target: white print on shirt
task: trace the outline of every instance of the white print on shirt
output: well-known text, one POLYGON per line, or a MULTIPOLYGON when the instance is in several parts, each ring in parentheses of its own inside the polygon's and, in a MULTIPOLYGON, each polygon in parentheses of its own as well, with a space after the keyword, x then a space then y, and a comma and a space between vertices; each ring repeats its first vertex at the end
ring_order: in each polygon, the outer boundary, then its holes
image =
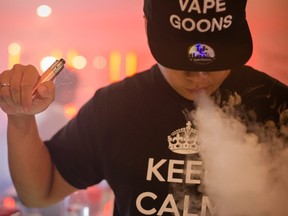
MULTIPOLYGON (((159 209, 154 206, 146 206, 142 204, 147 200, 151 201, 156 200, 160 196, 151 191, 144 192, 138 195, 136 202, 136 206, 139 212, 144 215, 164 215, 168 213, 171 213, 176 216, 215 216, 215 209, 209 199, 205 194, 195 197, 194 192, 181 188, 184 184, 184 187, 198 187, 200 185, 205 173, 203 163, 201 160, 194 157, 190 158, 186 156, 186 160, 162 159, 157 161, 153 158, 149 158, 147 166, 146 181, 156 181, 170 183, 177 193, 172 192, 168 193, 165 199, 159 209), (161 173, 164 167, 167 167, 167 172, 161 173), (181 194, 179 197, 179 190, 181 194)), ((179 154, 192 155, 196 155, 199 153, 198 130, 192 127, 192 123, 188 121, 185 127, 176 130, 169 135, 167 140, 168 142, 168 148, 173 152, 179 154)))
POLYGON ((168 137, 169 148, 172 152, 180 154, 192 154, 199 153, 198 134, 198 130, 194 128, 192 128, 192 122, 188 121, 185 128, 181 128, 171 133, 168 137))
MULTIPOLYGON (((171 213, 176 216, 180 216, 180 212, 179 212, 178 208, 179 206, 175 201, 173 194, 168 194, 166 198, 161 206, 159 210, 153 207, 149 209, 142 206, 142 201, 145 199, 150 199, 155 200, 157 199, 157 195, 152 192, 143 192, 137 197, 136 204, 137 208, 141 214, 146 215, 162 215, 166 213, 171 213)), ((181 216, 205 216, 209 215, 207 213, 212 216, 214 216, 214 209, 211 204, 209 199, 207 196, 203 196, 202 199, 202 206, 200 215, 199 214, 191 213, 188 212, 189 206, 189 201, 190 197, 189 195, 185 195, 183 204, 182 208, 184 209, 182 214, 181 216)))
POLYGON ((146 180, 151 182, 154 175, 154 178, 161 182, 179 183, 192 184, 198 184, 202 183, 200 181, 203 170, 203 162, 201 161, 195 161, 173 160, 169 160, 163 159, 156 163, 155 163, 153 158, 149 158, 148 165, 146 180), (166 163, 168 163, 168 175, 166 178, 162 176, 158 169, 163 165, 166 163), (179 178, 175 177, 174 178, 175 174, 182 174, 182 176, 178 177, 179 178))
MULTIPOLYGON (((203 173, 203 161, 183 160, 170 160, 164 159, 155 162, 155 158, 149 158, 148 162, 148 166, 146 178, 147 181, 155 181, 175 183, 184 183, 188 185, 201 185, 201 176, 203 173), (168 164, 168 173, 165 177, 159 170, 162 166, 168 164)), ((172 213, 177 216, 198 216, 198 214, 189 212, 189 210, 191 199, 195 198, 189 195, 191 194, 185 194, 183 198, 183 202, 179 203, 177 202, 178 198, 173 194, 169 193, 166 197, 159 210, 152 206, 152 207, 143 206, 142 204, 144 200, 148 199, 157 200, 158 195, 150 191, 147 191, 142 193, 137 197, 136 204, 138 210, 141 214, 146 215, 162 215, 166 213, 172 213), (182 211, 179 210, 179 207, 184 210, 182 211)), ((202 197, 201 212, 200 216, 214 216, 215 211, 213 206, 207 196, 203 195, 202 197)))
MULTIPOLYGON (((146 178, 147 181, 155 181, 164 182, 175 183, 179 184, 184 183, 188 185, 201 185, 201 175, 203 175, 203 161, 183 160, 170 160, 164 159, 157 161, 153 158, 149 158, 148 162, 148 166, 146 178), (168 173, 166 177, 160 172, 160 168, 164 165, 168 165, 168 173)), ((194 198, 189 194, 185 194, 181 203, 182 207, 177 201, 178 197, 171 193, 168 194, 165 199, 160 208, 158 209, 152 206, 143 206, 144 200, 148 199, 157 200, 158 196, 154 193, 150 191, 141 193, 137 198, 136 205, 138 210, 141 214, 146 215, 162 215, 166 213, 172 213, 177 216, 209 216, 207 215, 214 216, 215 211, 213 206, 207 196, 203 195, 201 202, 202 202, 200 215, 193 213, 189 212, 191 200, 189 200, 194 198), (184 210, 180 211, 179 207, 184 210)))

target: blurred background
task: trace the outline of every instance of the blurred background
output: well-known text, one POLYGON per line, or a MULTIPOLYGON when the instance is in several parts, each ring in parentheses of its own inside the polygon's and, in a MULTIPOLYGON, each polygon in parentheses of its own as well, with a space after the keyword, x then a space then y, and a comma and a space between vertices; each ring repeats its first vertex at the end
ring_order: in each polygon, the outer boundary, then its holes
MULTIPOLYGON (((33 64, 41 73, 57 58, 64 58, 66 62, 66 69, 59 76, 56 81, 56 99, 54 104, 45 112, 37 116, 37 120, 40 126, 40 134, 43 139, 47 139, 77 113, 79 109, 94 93, 97 89, 151 67, 155 62, 151 55, 147 45, 144 24, 141 0, 105 0, 88 0, 84 1, 74 0, 59 0, 55 1, 43 0, 31 0, 27 1, 17 0, 2 1, 0 3, 0 71, 10 68, 16 63, 33 64)), ((288 0, 248 0, 247 7, 247 18, 250 25, 254 43, 254 50, 253 55, 248 64, 272 76, 288 85, 288 76, 287 72, 288 62, 288 0)), ((27 215, 111 215, 113 195, 105 182, 99 185, 80 192, 69 197, 62 202, 46 209, 25 209, 18 201, 8 171, 6 129, 6 115, 0 111, 0 210, 4 208, 12 210, 18 208, 27 215)))

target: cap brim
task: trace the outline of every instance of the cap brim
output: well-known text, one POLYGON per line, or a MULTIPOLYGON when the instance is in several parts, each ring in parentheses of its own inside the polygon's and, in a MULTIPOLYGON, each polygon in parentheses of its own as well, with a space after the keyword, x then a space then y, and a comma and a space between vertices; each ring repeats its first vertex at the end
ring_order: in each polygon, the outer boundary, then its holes
POLYGON ((228 37, 222 37, 222 32, 219 36, 205 33, 205 38, 204 36, 197 38, 191 38, 168 34, 163 31, 148 21, 147 24, 147 29, 148 43, 153 56, 157 62, 164 66, 172 69, 190 71, 216 71, 236 68, 243 65, 248 61, 252 54, 252 39, 248 25, 246 21, 240 25, 238 24, 236 29, 231 29, 225 34, 230 36, 228 37), (197 43, 206 44, 213 48, 215 55, 215 59, 207 64, 198 64, 190 60, 188 52, 189 48, 197 43))

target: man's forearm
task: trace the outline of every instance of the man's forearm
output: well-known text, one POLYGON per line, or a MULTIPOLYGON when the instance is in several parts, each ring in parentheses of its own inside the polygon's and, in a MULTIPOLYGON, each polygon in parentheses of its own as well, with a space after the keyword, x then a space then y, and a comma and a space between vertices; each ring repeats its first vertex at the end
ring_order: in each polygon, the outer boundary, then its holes
POLYGON ((28 115, 24 116, 8 116, 8 149, 9 165, 12 178, 14 184, 20 198, 23 203, 28 206, 39 205, 39 203, 34 203, 34 201, 41 200, 45 200, 49 195, 51 187, 53 174, 52 173, 52 165, 48 150, 41 140, 39 136, 35 118, 36 117, 28 115))
POLYGON ((51 161, 48 150, 39 137, 38 129, 36 124, 35 115, 46 110, 53 101, 55 97, 55 84, 51 81, 42 82, 40 75, 36 68, 31 65, 27 65, 15 64, 12 69, 0 73, 0 81, 1 85, 0 92, 0 107, 8 116, 8 156, 11 175, 16 189, 20 198, 24 205, 31 207, 40 207, 52 204, 60 200, 77 189, 64 180, 51 161), (40 78, 42 84, 37 84, 40 78), (34 91, 35 95, 30 93, 34 91))

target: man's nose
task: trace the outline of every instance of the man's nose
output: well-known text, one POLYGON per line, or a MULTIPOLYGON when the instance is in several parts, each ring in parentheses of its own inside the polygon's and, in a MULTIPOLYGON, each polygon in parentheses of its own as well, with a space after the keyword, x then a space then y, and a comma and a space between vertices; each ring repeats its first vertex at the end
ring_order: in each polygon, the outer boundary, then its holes
POLYGON ((203 71, 191 72, 188 71, 184 73, 187 73, 185 74, 188 79, 195 79, 199 80, 197 79, 201 80, 201 79, 205 80, 208 76, 208 72, 203 71))

